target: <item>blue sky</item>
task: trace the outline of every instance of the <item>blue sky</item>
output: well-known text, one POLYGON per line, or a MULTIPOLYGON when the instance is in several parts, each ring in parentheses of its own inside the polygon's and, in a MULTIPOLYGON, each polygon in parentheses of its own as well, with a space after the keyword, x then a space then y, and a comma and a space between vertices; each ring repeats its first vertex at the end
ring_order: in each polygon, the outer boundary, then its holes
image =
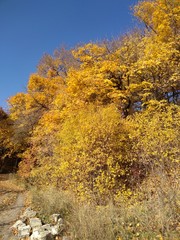
POLYGON ((81 43, 86 43, 90 41, 97 41, 107 39, 115 38, 129 31, 135 27, 137 23, 131 12, 130 7, 137 3, 139 0, 0 0, 0 106, 7 108, 6 100, 11 96, 19 92, 25 92, 29 75, 36 71, 36 67, 41 57, 46 53, 52 54, 55 49, 63 45, 69 48, 73 47, 81 43))

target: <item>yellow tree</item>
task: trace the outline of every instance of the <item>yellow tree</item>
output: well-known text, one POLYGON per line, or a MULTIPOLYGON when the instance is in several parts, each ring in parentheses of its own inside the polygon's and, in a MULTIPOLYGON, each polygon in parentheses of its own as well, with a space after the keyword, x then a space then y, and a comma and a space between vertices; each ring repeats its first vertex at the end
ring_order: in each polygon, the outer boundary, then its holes
POLYGON ((34 128, 32 133, 28 140, 29 146, 30 147, 26 148, 22 155, 23 161, 19 165, 19 172, 18 170, 19 175, 31 182, 31 183, 40 185, 46 182, 49 184, 56 184, 58 176, 55 174, 54 169, 56 168, 56 164, 54 160, 54 148, 56 145, 56 135, 60 128, 62 119, 60 113, 59 115, 59 110, 49 110, 43 114, 34 128))
POLYGON ((177 41, 179 40, 175 38, 179 36, 180 22, 180 11, 179 0, 155 0, 151 1, 148 0, 140 2, 135 6, 134 11, 134 13, 145 25, 154 35, 158 37, 159 40, 167 42, 172 41, 177 41))
POLYGON ((129 157, 133 160, 134 164, 132 171, 131 177, 133 182, 138 181, 138 177, 140 177, 141 173, 148 174, 153 173, 159 174, 162 176, 171 176, 172 173, 177 170, 178 164, 180 160, 180 142, 179 138, 180 128, 180 110, 179 106, 173 104, 169 105, 166 101, 160 101, 152 100, 145 111, 141 113, 135 114, 135 116, 129 118, 129 123, 131 126, 130 137, 132 144, 132 148, 129 153, 129 157))
POLYGON ((179 132, 178 117, 178 107, 170 104, 179 104, 179 49, 178 36, 179 22, 177 1, 156 0, 139 2, 135 8, 135 14, 146 24, 148 31, 143 32, 138 31, 128 34, 115 42, 89 43, 68 51, 61 49, 52 56, 45 55, 38 66, 38 73, 30 76, 27 92, 18 94, 10 99, 10 116, 16 126, 16 135, 20 143, 26 143, 26 150, 22 155, 24 159, 20 165, 20 173, 33 182, 42 184, 46 182, 67 189, 71 189, 81 196, 87 196, 91 198, 94 194, 98 199, 117 195, 126 186, 134 186, 137 179, 136 174, 141 181, 154 165, 162 161, 166 169, 168 163, 168 157, 178 159, 177 148, 178 144, 176 132, 173 127, 179 132), (161 156, 163 150, 167 156, 161 156), (173 150, 169 149, 172 141, 173 150))
POLYGON ((67 49, 63 47, 59 49, 57 49, 55 50, 53 56, 46 54, 42 57, 37 67, 37 71, 40 76, 45 77, 52 77, 59 76, 66 77, 68 70, 72 67, 77 68, 79 65, 78 61, 75 59, 72 53, 72 49, 68 50, 67 49))
POLYGON ((34 74, 30 76, 28 84, 26 93, 19 93, 9 99, 10 111, 10 116, 13 121, 16 128, 15 134, 15 138, 17 138, 17 141, 24 143, 26 142, 26 138, 31 135, 34 127, 44 113, 49 110, 50 106, 59 90, 64 83, 62 77, 58 76, 52 78, 48 78, 42 77, 37 74, 34 74))
POLYGON ((135 6, 134 11, 135 15, 142 21, 145 23, 149 31, 146 31, 139 44, 142 45, 141 52, 138 56, 137 61, 132 64, 129 69, 129 78, 133 80, 133 84, 129 86, 128 91, 131 97, 134 95, 141 105, 144 103, 144 107, 150 99, 155 99, 159 101, 165 99, 169 102, 173 102, 179 104, 180 93, 179 92, 180 87, 179 56, 179 30, 180 24, 179 13, 180 9, 178 0, 169 1, 167 0, 156 0, 152 1, 144 1, 140 2, 135 6))
POLYGON ((8 114, 1 108, 0 109, 0 172, 8 172, 16 170, 18 161, 19 160, 17 156, 16 147, 12 139, 13 131, 13 127, 12 122, 9 118, 8 114))
POLYGON ((95 106, 93 103, 81 109, 68 112, 56 136, 57 138, 57 143, 54 150, 54 154, 55 172, 58 185, 66 189, 70 189, 83 198, 89 197, 90 198, 105 199, 118 193, 121 187, 124 183, 124 177, 128 170, 128 161, 126 158, 126 153, 128 150, 128 143, 126 146, 126 140, 128 140, 127 130, 122 119, 119 116, 119 112, 114 105, 104 106, 95 106))

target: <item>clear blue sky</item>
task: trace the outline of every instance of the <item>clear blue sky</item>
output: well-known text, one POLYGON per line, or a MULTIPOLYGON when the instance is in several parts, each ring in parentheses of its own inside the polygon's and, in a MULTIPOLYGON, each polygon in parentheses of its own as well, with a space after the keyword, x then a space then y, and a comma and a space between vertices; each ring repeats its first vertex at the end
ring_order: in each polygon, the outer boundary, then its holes
POLYGON ((55 49, 63 45, 69 48, 75 46, 80 43, 86 43, 90 41, 97 41, 107 39, 115 38, 130 30, 137 24, 130 10, 130 6, 132 6, 138 2, 138 0, 0 0, 0 106, 7 109, 6 101, 10 96, 14 95, 18 92, 25 92, 30 73, 36 72, 36 67, 40 59, 44 53, 48 53, 52 54, 55 49))

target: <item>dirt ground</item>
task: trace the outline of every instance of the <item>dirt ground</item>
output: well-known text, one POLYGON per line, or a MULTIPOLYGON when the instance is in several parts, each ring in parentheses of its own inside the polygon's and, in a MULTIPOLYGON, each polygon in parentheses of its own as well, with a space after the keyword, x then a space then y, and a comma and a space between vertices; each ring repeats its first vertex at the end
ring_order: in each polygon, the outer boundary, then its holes
POLYGON ((24 206, 25 199, 25 195, 23 189, 24 188, 19 187, 14 180, 12 180, 9 174, 0 174, 0 240, 12 240, 17 239, 12 234, 10 230, 10 228, 17 219, 21 212, 24 206))

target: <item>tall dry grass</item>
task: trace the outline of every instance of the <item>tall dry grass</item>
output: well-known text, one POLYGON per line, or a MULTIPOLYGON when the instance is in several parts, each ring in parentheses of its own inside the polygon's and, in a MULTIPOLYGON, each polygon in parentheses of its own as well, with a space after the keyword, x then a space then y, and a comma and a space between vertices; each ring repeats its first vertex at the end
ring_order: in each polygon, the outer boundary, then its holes
POLYGON ((171 180, 163 176, 154 175, 149 177, 140 187, 131 198, 125 200, 123 196, 119 197, 118 201, 115 205, 111 202, 105 206, 100 206, 93 203, 79 202, 75 198, 71 193, 64 192, 53 188, 49 188, 45 190, 32 189, 32 201, 34 208, 38 210, 41 218, 46 222, 49 220, 49 216, 54 213, 60 213, 66 223, 66 234, 69 234, 73 240, 134 240, 138 239, 143 240, 149 239, 160 240, 176 240, 180 239, 179 230, 179 219, 179 189, 177 179, 171 180))

